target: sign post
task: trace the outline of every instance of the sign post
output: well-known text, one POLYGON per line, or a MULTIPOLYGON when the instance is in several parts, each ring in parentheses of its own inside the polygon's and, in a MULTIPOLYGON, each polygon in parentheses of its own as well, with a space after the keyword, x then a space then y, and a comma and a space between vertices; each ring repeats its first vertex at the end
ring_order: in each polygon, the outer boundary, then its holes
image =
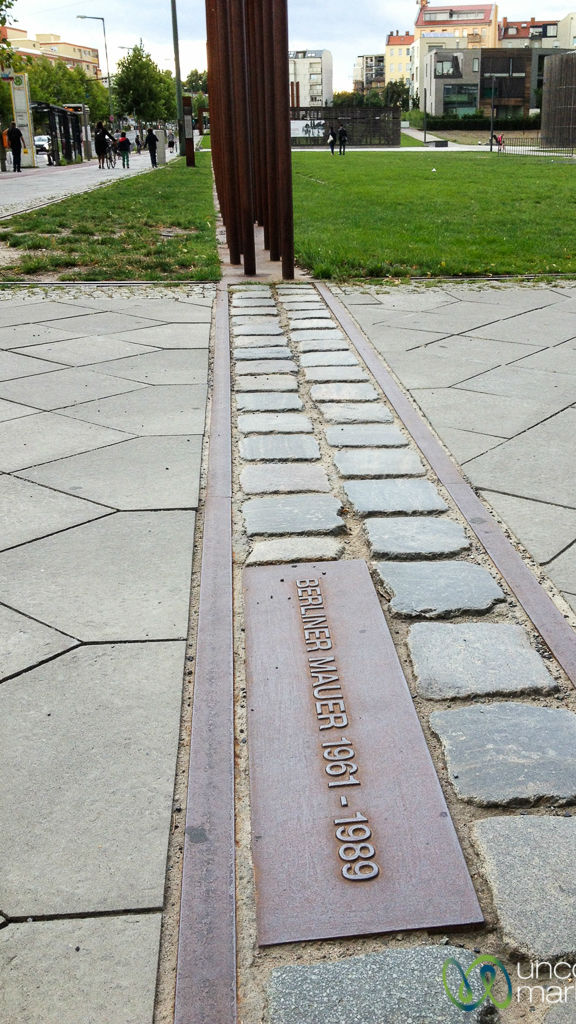
POLYGON ((21 162, 23 167, 36 167, 32 118, 30 108, 30 100, 28 82, 28 76, 24 74, 15 74, 10 82, 11 95, 14 121, 22 133, 23 139, 22 157, 21 162))

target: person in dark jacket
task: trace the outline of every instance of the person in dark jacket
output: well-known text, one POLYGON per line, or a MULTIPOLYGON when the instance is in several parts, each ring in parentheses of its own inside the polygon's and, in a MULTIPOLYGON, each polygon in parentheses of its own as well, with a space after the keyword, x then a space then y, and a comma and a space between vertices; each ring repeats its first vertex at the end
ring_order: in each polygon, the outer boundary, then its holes
POLYGON ((336 141, 336 134, 333 127, 330 127, 328 137, 328 144, 330 148, 331 154, 334 157, 334 149, 336 141))
POLYGON ((114 137, 103 124, 103 122, 99 121, 96 126, 94 137, 95 148, 98 159, 100 169, 103 169, 105 165, 106 154, 108 149, 109 141, 114 142, 114 137))
POLYGON ((10 127, 7 132, 7 135, 13 157, 13 168, 14 172, 21 172, 21 153, 24 142, 22 133, 16 125, 15 121, 12 121, 10 127))
POLYGON ((152 167, 157 167, 157 152, 158 138, 154 133, 152 128, 149 128, 145 140, 144 147, 149 150, 152 167))
POLYGON ((348 138, 347 132, 345 128, 341 126, 338 131, 339 151, 339 155, 345 155, 348 138))
POLYGON ((126 131, 121 131, 119 139, 117 143, 117 150, 121 155, 123 168, 129 168, 129 156, 131 148, 130 140, 126 137, 126 131))

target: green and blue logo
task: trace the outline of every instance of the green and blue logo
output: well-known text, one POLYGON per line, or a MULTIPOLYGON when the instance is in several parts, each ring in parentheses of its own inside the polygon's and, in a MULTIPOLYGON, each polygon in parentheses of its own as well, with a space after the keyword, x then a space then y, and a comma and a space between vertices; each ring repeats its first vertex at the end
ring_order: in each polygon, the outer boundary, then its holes
POLYGON ((452 1004, 464 1011, 469 1012, 474 1011, 485 1002, 489 1000, 497 1009, 503 1009, 509 1006, 512 1000, 512 985, 508 972, 500 960, 490 955, 482 955, 477 957, 465 972, 458 960, 450 958, 444 962, 442 976, 444 987, 447 995, 452 1004), (504 998, 497 998, 493 991, 500 972, 506 981, 507 991, 504 998), (451 990, 448 978, 448 972, 451 967, 455 969, 459 976, 460 982, 456 996, 451 990), (469 980, 471 973, 478 969, 483 990, 478 997, 469 980))

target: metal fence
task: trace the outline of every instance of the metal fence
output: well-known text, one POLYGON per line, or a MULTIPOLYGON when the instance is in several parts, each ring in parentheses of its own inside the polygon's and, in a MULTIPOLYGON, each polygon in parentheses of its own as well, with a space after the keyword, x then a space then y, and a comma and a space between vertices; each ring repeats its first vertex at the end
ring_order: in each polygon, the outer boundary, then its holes
POLYGON ((532 137, 533 138, 521 136, 517 137, 504 135, 503 144, 498 147, 494 141, 494 149, 498 149, 498 153, 502 155, 522 155, 555 158, 572 158, 576 152, 574 146, 558 146, 546 145, 542 140, 542 136, 532 137))

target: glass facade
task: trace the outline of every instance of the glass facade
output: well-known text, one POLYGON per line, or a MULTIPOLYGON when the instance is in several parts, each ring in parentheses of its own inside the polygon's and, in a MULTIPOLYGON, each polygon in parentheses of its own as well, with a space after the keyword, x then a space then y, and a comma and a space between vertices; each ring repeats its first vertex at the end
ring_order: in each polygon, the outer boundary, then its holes
POLYGON ((478 87, 473 84, 460 84, 444 84, 444 113, 458 115, 469 114, 473 114, 476 110, 478 106, 478 87))

